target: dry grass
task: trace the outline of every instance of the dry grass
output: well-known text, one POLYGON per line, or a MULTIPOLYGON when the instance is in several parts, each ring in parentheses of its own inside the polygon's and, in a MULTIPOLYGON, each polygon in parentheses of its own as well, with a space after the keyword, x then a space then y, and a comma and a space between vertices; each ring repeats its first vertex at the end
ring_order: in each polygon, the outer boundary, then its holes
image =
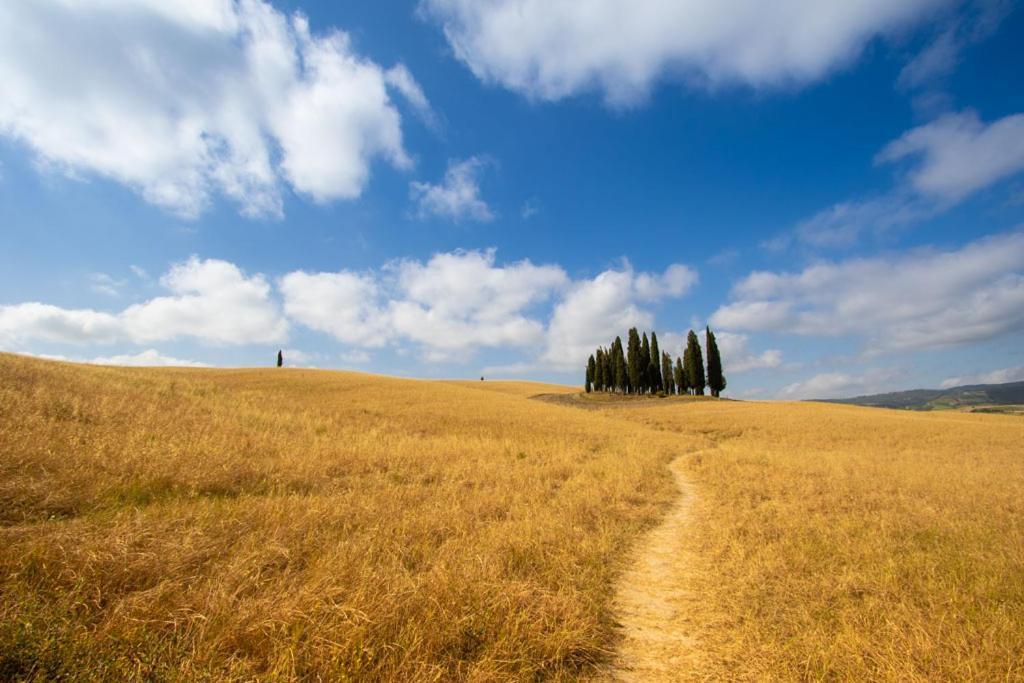
POLYGON ((0 678, 316 679, 475 680, 573 679, 594 673, 616 645, 612 593, 641 534, 659 519, 676 493, 666 462, 682 453, 696 496, 686 556, 693 558, 688 619, 702 653, 680 679, 1018 679, 1024 677, 1024 424, 1020 417, 953 413, 920 414, 821 404, 771 404, 653 399, 581 410, 525 397, 570 391, 532 383, 411 381, 353 374, 290 370, 117 369, 68 365, 0 355, 0 678))
POLYGON ((623 567, 622 547, 655 520, 674 492, 664 464, 673 456, 638 430, 586 413, 472 387, 350 374, 291 370, 230 371, 119 369, 67 365, 2 355, 0 364, 0 678, 77 676, 83 678, 290 678, 423 680, 575 679, 605 658, 614 638, 610 604, 614 574, 623 567))
POLYGON ((692 549, 702 560, 691 590, 701 598, 690 606, 707 664, 691 675, 713 679, 966 680, 1024 680, 1024 421, 1020 417, 955 413, 917 413, 832 405, 705 402, 676 407, 616 410, 617 414, 707 448, 688 460, 691 481, 699 492, 692 549))

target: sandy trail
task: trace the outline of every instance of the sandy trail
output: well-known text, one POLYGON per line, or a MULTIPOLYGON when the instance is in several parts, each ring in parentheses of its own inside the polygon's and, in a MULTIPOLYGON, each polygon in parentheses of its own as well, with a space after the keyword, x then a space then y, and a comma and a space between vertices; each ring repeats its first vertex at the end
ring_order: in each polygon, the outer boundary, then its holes
POLYGON ((687 543, 691 535, 690 529, 693 488, 683 471, 683 460, 679 457, 670 466, 680 490, 678 499, 661 524, 649 532, 637 548, 634 564, 620 579, 614 606, 623 637, 614 666, 608 678, 618 681, 680 681, 697 677, 700 648, 696 645, 690 607, 695 599, 688 587, 693 568, 687 543))

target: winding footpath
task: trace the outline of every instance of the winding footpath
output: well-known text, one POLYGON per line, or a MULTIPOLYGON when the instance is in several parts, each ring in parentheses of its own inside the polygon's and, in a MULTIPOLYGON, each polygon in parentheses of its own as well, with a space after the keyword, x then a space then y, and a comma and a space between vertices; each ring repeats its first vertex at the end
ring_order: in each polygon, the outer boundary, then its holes
POLYGON ((693 489, 683 470, 683 458, 678 458, 670 466, 680 491, 679 497, 661 524, 649 532, 637 548, 635 563, 620 579, 614 605, 622 636, 614 667, 609 676, 610 680, 655 682, 688 680, 697 676, 700 649, 693 638, 694 628, 689 616, 695 597, 688 588, 693 565, 688 559, 690 552, 685 545, 690 535, 693 489))

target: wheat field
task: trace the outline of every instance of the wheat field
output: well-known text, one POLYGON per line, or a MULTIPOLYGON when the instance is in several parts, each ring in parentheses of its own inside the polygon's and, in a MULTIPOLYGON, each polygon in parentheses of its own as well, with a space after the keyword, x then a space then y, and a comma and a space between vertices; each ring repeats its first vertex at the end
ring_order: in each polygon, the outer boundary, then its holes
POLYGON ((687 618, 697 652, 678 679, 1012 680, 1024 677, 1024 422, 1017 416, 907 413, 841 406, 676 399, 612 402, 577 396, 577 389, 522 382, 436 382, 312 370, 129 369, 74 365, 0 354, 0 680, 571 680, 606 675, 621 640, 614 593, 646 537, 679 496, 669 463, 686 472, 694 498, 685 540, 687 618), (537 394, 562 395, 557 401, 531 399, 537 394))

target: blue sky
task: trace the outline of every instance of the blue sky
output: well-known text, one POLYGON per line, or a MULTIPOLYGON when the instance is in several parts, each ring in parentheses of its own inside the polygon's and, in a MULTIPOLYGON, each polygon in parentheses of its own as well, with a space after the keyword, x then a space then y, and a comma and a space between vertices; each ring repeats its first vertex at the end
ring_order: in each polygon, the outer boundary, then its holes
POLYGON ((69 359, 134 364, 267 365, 281 347, 289 363, 427 377, 513 377, 577 383, 588 352, 634 325, 654 329, 673 354, 687 329, 710 323, 719 334, 731 396, 802 399, 963 382, 1024 380, 1024 90, 1021 77, 1024 13, 1012 2, 935 0, 765 3, 615 2, 427 0, 408 3, 108 0, 75 4, 42 0, 0 7, 0 349, 69 359))

